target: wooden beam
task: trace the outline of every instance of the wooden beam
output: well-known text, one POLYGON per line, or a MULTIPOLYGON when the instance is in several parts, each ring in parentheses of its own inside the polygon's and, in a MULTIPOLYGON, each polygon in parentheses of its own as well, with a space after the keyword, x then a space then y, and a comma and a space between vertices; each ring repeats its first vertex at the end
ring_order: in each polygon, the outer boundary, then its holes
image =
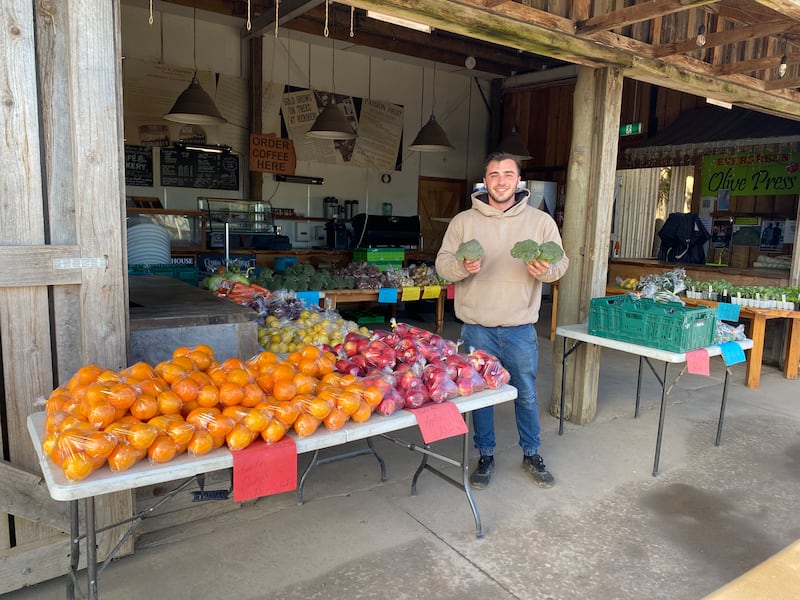
MULTIPOLYGON (((780 64, 782 54, 775 54, 775 55, 729 64, 719 66, 714 71, 719 75, 727 75, 759 71, 772 68, 777 68, 780 64)), ((800 53, 794 53, 792 54, 787 54, 787 65, 800 64, 800 53)))
POLYGON ((740 27, 722 32, 709 33, 706 37, 706 44, 701 47, 696 44, 696 36, 680 42, 675 42, 662 45, 655 49, 654 54, 656 58, 696 51, 772 35, 797 33, 800 27, 789 21, 777 21, 768 23, 740 27))
POLYGON ((598 31, 603 31, 616 29, 639 22, 650 20, 661 16, 696 8, 706 5, 715 3, 721 0, 651 0, 647 2, 642 2, 614 11, 584 20, 576 22, 576 32, 580 35, 588 35, 598 31))
POLYGON ((781 78, 769 80, 764 82, 764 89, 768 91, 775 90, 789 89, 800 88, 800 78, 794 77, 796 78, 781 78))
POLYGON ((361 9, 376 9, 384 13, 426 23, 436 28, 585 66, 621 66, 627 77, 705 97, 712 92, 721 99, 754 107, 763 107, 763 111, 800 121, 800 95, 790 90, 764 91, 761 80, 739 75, 722 77, 714 73, 713 66, 680 54, 659 59, 653 58, 651 45, 610 32, 599 32, 590 39, 575 36, 571 20, 514 3, 504 7, 504 14, 498 14, 486 10, 478 0, 461 0, 457 3, 446 0, 353 0, 349 3, 361 9))
POLYGON ((0 498, 0 511, 38 523, 42 523, 54 528, 63 533, 68 533, 70 529, 69 522, 69 504, 65 502, 56 502, 51 499, 43 479, 40 475, 24 469, 19 468, 7 461, 0 461, 0 488, 4 490, 0 498))
POLYGON ((789 19, 796 20, 800 20, 800 0, 754 0, 755 3, 783 15, 789 19))
MULTIPOLYGON (((11 287, 80 284, 82 276, 82 265, 92 265, 106 262, 104 258, 98 256, 96 261, 82 258, 80 248, 76 246, 29 245, 25 246, 0 246, 0 264, 4 265, 0 277, 0 287, 11 287)), ((94 268, 109 268, 106 263, 104 266, 94 268)))
MULTIPOLYGON (((65 574, 68 567, 70 546, 68 535, 61 535, 54 539, 44 540, 18 545, 13 548, 0 550, 0 563, 2 567, 0 581, 0 595, 34 585, 65 574)), ((86 552, 81 552, 79 568, 86 568, 86 552)))

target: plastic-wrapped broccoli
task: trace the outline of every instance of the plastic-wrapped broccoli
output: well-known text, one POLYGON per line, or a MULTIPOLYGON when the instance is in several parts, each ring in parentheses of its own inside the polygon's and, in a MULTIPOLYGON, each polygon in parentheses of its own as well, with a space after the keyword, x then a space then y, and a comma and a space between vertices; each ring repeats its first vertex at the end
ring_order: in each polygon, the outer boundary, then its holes
POLYGON ((526 263, 530 263, 535 259, 540 258, 540 248, 538 243, 529 239, 527 240, 520 241, 515 244, 510 252, 512 257, 517 258, 526 263))
POLYGON ((539 254, 538 259, 552 264, 559 262, 564 257, 564 253, 561 247, 555 241, 549 241, 539 246, 539 254))
POLYGON ((460 243, 454 256, 460 260, 475 260, 479 258, 484 254, 484 250, 480 243, 475 239, 460 243))

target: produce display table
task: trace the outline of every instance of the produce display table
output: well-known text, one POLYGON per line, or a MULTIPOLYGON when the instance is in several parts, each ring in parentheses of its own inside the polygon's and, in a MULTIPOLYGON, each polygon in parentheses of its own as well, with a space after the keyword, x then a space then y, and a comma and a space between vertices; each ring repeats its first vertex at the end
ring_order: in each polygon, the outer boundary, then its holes
MULTIPOLYGON (((753 344, 747 363, 745 386, 752 388, 758 388, 760 384, 760 377, 762 364, 766 325, 767 320, 779 318, 789 319, 790 323, 784 367, 784 377, 788 379, 797 379, 800 360, 800 311, 760 308, 744 306, 740 306, 740 318, 751 320, 752 324, 750 334, 753 344)), ((689 306, 706 306, 716 308, 719 302, 708 300, 684 298, 680 298, 689 306)), ((616 287, 606 287, 606 294, 611 295, 628 293, 631 291, 616 287)))
MULTIPOLYGON (((320 293, 320 299, 324 307, 335 309, 338 303, 357 302, 378 302, 380 291, 376 289, 366 289, 362 290, 354 289, 346 290, 326 290, 320 293)), ((442 286, 439 294, 435 299, 435 332, 440 335, 443 329, 444 319, 445 301, 447 297, 447 288, 442 286)), ((393 304, 393 310, 397 307, 393 304)), ((400 300, 400 296, 398 296, 398 303, 400 300)))
MULTIPOLYGON (((587 323, 556 327, 556 334, 563 337, 562 372, 559 414, 559 435, 563 434, 564 413, 565 409, 566 372, 567 359, 583 342, 636 355, 639 357, 639 364, 634 416, 638 418, 639 412, 643 362, 647 364, 661 385, 661 399, 653 470, 652 475, 656 476, 658 471, 666 405, 668 368, 670 364, 686 363, 687 354, 669 351, 589 334, 587 323), (664 361, 663 375, 658 375, 650 360, 664 361), (568 350, 567 339, 574 340, 573 344, 568 350)), ((730 371, 726 365, 715 444, 720 445, 727 395, 728 378, 730 371)), ((721 356, 722 352, 719 345, 713 345, 705 348, 710 356, 721 356)), ((736 343, 744 350, 753 348, 753 341, 749 339, 736 343)))
MULTIPOLYGON (((41 451, 46 413, 39 412, 28 416, 27 425, 50 496, 55 500, 70 502, 71 541, 70 546, 70 570, 67 582, 67 597, 74 597, 80 553, 80 541, 86 539, 87 569, 86 577, 89 599, 98 598, 97 576, 109 563, 122 543, 155 507, 150 507, 131 519, 105 527, 109 528, 133 522, 128 532, 98 569, 96 547, 95 498, 104 494, 129 490, 154 484, 188 478, 178 489, 186 486, 194 477, 215 471, 233 468, 233 458, 231 453, 225 446, 197 458, 183 454, 164 464, 152 464, 145 459, 124 472, 115 473, 105 467, 94 472, 84 481, 70 482, 61 470, 41 451), (79 501, 83 502, 84 523, 81 528, 78 506, 79 501)), ((339 430, 331 431, 321 429, 304 439, 292 434, 298 454, 341 446, 350 442, 381 436, 422 454, 421 462, 412 480, 412 495, 416 492, 416 480, 423 470, 428 470, 464 492, 474 517, 477 538, 483 536, 481 520, 468 483, 469 433, 462 434, 462 450, 460 458, 454 459, 433 452, 429 446, 396 440, 387 434, 417 426, 416 416, 411 411, 401 410, 389 416, 374 415, 363 423, 349 422, 339 430), (462 477, 459 482, 427 463, 429 456, 460 468, 462 477)), ((469 424, 468 416, 473 410, 502 403, 516 398, 517 390, 508 384, 499 388, 457 398, 452 401, 469 424)))

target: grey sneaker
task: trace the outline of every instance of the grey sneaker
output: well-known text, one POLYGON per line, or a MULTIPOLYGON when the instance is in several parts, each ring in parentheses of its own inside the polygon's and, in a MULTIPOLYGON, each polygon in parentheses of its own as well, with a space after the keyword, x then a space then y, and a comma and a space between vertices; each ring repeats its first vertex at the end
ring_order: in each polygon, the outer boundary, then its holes
POLYGON ((475 470, 470 475, 469 480, 471 488, 479 489, 483 489, 488 486, 495 471, 495 465, 493 456, 481 456, 475 470))
POLYGON ((554 482, 554 478, 551 473, 547 470, 542 458, 538 453, 530 456, 524 456, 522 464, 523 469, 529 472, 532 476, 537 486, 544 488, 549 488, 553 486, 554 482))

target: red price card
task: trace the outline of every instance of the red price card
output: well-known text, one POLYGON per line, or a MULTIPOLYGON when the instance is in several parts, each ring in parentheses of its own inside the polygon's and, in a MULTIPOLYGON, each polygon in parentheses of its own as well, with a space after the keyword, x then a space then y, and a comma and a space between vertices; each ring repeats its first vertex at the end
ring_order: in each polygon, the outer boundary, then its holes
POLYGON ((270 444, 257 440, 245 449, 232 452, 233 460, 233 498, 236 503, 268 495, 291 491, 297 489, 297 453, 294 439, 285 437, 276 443, 270 444))
POLYGON ((446 287, 446 298, 450 300, 454 299, 455 295, 455 287, 452 283, 446 287))
POLYGON ((468 432, 467 424, 455 404, 448 401, 440 403, 428 403, 411 411, 415 416, 423 439, 426 444, 458 435, 462 435, 468 432))
POLYGON ((710 360, 708 352, 703 348, 687 352, 686 353, 687 369, 689 373, 708 376, 710 375, 710 360))

